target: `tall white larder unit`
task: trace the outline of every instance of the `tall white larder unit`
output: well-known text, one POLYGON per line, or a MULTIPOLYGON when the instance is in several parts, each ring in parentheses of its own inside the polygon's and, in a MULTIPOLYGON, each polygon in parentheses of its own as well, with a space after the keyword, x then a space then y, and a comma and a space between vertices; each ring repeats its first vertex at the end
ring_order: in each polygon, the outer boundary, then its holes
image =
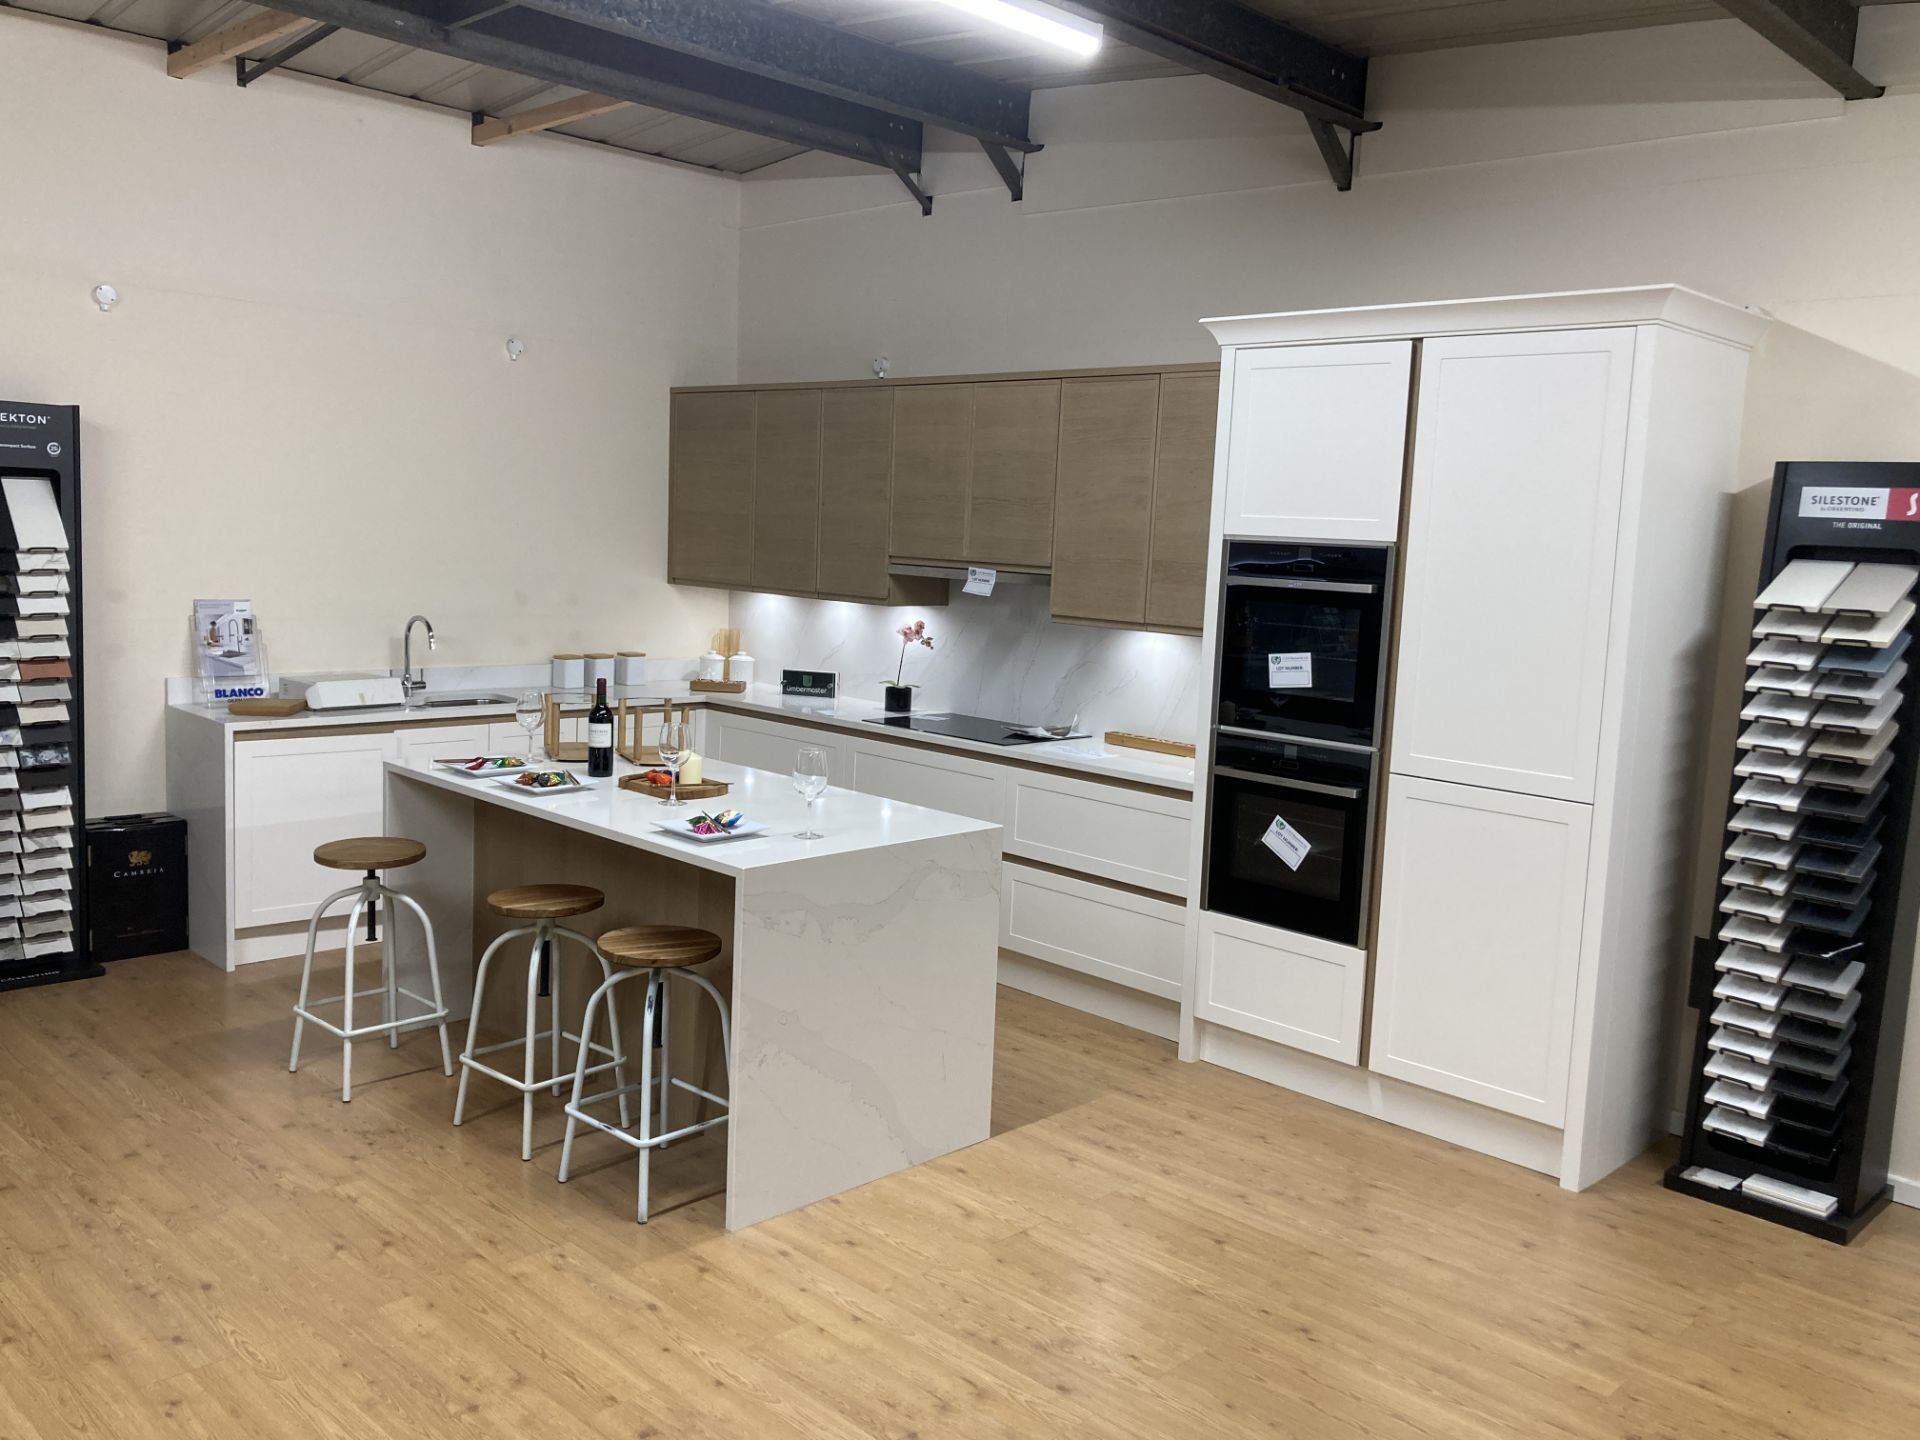
MULTIPOLYGON (((1642 1151, 1663 1127, 1671 1101, 1671 1011, 1688 955, 1689 909, 1729 496, 1734 489, 1748 354, 1766 322, 1753 313, 1675 286, 1210 320, 1225 350, 1214 524, 1214 591, 1225 536, 1397 541, 1400 569, 1372 940, 1341 985, 1288 983, 1289 967, 1260 967, 1261 946, 1243 917, 1211 917, 1194 895, 1182 1050, 1556 1174, 1567 1188, 1583 1188, 1642 1151), (1274 403, 1296 371, 1314 375, 1323 402, 1274 403), (1383 377, 1403 354, 1404 385, 1383 377)), ((1196 824, 1195 872, 1202 875, 1207 824, 1196 824)), ((1210 672, 1219 641, 1211 613, 1204 649, 1210 672)), ((1266 949, 1297 949, 1276 926, 1266 949)))

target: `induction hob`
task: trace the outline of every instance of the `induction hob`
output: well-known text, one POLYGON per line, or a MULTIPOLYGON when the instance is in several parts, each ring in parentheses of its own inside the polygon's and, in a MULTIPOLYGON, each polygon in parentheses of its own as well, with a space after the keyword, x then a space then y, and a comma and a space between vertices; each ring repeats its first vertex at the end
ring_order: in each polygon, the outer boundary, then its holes
POLYGON ((908 713, 869 718, 866 723, 1001 746, 1014 746, 1052 742, 1057 739, 1087 738, 1083 735, 1054 737, 1050 735, 1026 733, 1026 729, 1013 723, 994 719, 946 712, 924 714, 908 713))

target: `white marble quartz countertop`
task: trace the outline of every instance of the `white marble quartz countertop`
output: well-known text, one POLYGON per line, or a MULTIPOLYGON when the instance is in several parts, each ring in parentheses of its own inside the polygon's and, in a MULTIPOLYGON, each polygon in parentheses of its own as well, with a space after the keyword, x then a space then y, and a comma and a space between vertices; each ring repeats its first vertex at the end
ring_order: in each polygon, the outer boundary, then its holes
MULTIPOLYGON (((612 778, 588 781, 588 791, 544 795, 518 791, 487 778, 448 771, 429 760, 387 762, 387 772, 500 807, 534 813, 554 823, 717 872, 736 876, 800 861, 885 848, 919 841, 999 830, 991 823, 832 787, 813 804, 813 827, 823 838, 805 841, 795 833, 805 828, 806 807, 788 776, 710 761, 704 762, 705 777, 731 785, 727 796, 670 807, 654 797, 618 788, 618 778, 639 768, 619 759, 612 778), (709 842, 678 838, 659 830, 656 822, 727 808, 740 810, 747 819, 768 826, 762 834, 709 842)), ((587 781, 584 764, 567 764, 561 767, 587 781)))
MULTIPOLYGON (((1039 765, 1186 791, 1194 787, 1194 760, 1108 745, 1095 738, 1003 747, 868 723, 886 713, 879 702, 844 696, 829 700, 783 695, 776 684, 753 685, 741 695, 694 694, 684 681, 609 688, 610 699, 667 700, 778 719, 805 720, 868 736, 968 752, 999 762, 1039 765)), ((177 704, 172 708, 236 730, 294 730, 321 726, 420 723, 454 724, 478 720, 497 721, 513 719, 512 702, 492 702, 465 706, 405 707, 301 712, 285 718, 231 715, 223 705, 177 704)))

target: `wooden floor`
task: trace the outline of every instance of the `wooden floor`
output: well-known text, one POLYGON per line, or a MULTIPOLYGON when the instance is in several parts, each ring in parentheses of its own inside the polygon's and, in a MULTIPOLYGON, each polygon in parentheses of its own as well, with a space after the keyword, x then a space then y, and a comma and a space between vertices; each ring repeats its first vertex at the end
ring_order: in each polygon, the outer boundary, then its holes
POLYGON ((721 1231, 719 1144, 669 1152, 656 1164, 655 1223, 631 1223, 633 1159, 603 1137, 584 1142, 589 1174, 555 1185, 557 1102, 548 1102, 535 1161, 517 1161, 517 1108, 497 1089, 480 1118, 457 1132, 430 1038, 359 1049, 355 1102, 337 1101, 338 1050, 316 1043, 300 1075, 285 1072, 292 972, 278 964, 224 977, 190 956, 121 962, 96 982, 0 995, 0 1438, 169 1437, 726 1437, 1294 1437, 1896 1437, 1920 1430, 1920 1214, 1897 1207, 1845 1252, 1660 1190, 1652 1156, 1580 1197, 1520 1170, 1203 1066, 1180 1066, 1168 1045, 1009 991, 1001 996, 994 1139, 970 1150, 733 1237, 721 1231))

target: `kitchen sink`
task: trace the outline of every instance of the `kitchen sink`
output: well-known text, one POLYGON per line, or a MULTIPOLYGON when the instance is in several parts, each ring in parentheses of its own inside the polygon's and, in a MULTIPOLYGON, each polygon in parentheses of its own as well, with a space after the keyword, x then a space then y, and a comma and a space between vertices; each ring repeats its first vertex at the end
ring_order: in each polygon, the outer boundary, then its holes
POLYGON ((467 707, 478 705, 515 704, 515 697, 494 693, 477 694, 449 695, 417 701, 412 708, 434 708, 467 707))

